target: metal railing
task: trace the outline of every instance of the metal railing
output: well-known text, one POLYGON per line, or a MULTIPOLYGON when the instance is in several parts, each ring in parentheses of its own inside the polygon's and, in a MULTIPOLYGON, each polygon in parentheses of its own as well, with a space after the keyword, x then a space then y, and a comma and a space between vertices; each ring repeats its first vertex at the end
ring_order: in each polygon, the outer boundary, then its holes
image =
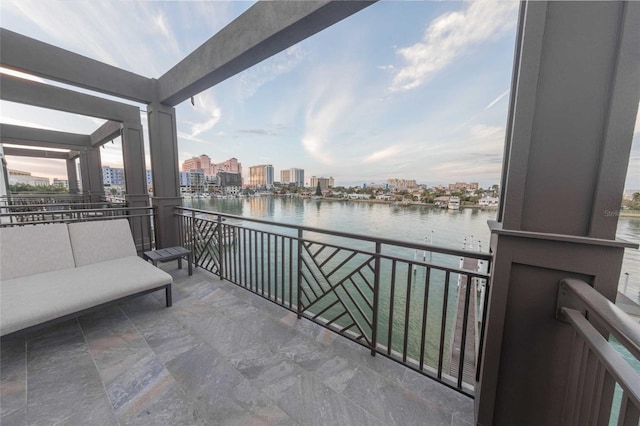
POLYGON ((90 196, 85 194, 53 193, 35 193, 25 192, 23 193, 14 193, 0 197, 0 206, 15 205, 44 204, 67 203, 86 203, 90 201, 90 196))
POLYGON ((66 209, 53 209, 34 211, 17 211, 6 212, 3 207, 0 216, 0 228, 16 226, 24 226, 55 223, 67 223, 100 220, 107 220, 124 218, 128 219, 136 247, 139 252, 155 249, 154 232, 154 207, 118 207, 112 206, 95 208, 93 203, 78 204, 66 209))
POLYGON ((267 221, 180 207, 175 210, 180 220, 181 243, 192 250, 196 265, 275 303, 370 349, 372 355, 381 354, 435 379, 472 397, 487 301, 485 297, 491 254, 426 245, 267 221), (415 257, 416 250, 425 252, 422 261, 415 257))
POLYGON ((625 313, 585 282, 575 279, 561 280, 558 301, 558 318, 571 324, 574 330, 573 352, 565 401, 562 425, 638 425, 640 418, 640 374, 623 357, 620 352, 625 352, 631 359, 640 360, 640 326, 625 313), (624 348, 617 350, 611 343, 612 339, 624 348))

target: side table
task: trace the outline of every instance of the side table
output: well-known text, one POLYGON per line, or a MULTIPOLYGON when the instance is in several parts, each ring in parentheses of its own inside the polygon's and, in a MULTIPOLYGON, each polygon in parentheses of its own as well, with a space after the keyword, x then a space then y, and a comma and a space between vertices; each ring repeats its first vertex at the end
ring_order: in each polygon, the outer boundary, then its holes
POLYGON ((144 256, 145 260, 150 260, 156 267, 158 262, 164 262, 176 259, 178 259, 178 265, 181 270, 182 266, 182 259, 186 258, 188 262, 188 271, 189 275, 192 275, 192 254, 190 250, 180 246, 172 247, 149 251, 144 252, 144 256))

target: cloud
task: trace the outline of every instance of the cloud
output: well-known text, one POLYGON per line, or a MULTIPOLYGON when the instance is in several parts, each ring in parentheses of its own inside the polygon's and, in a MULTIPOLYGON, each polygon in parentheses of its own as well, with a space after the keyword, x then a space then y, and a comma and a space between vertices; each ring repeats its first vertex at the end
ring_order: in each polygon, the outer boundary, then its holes
POLYGON ((327 165, 333 162, 333 158, 326 146, 330 139, 334 133, 334 128, 343 116, 353 104, 353 99, 351 95, 347 93, 340 93, 340 91, 336 91, 325 98, 316 100, 310 104, 307 110, 305 122, 305 132, 302 138, 302 144, 308 154, 322 163, 327 165))
POLYGON ((253 96, 261 86, 293 70, 296 66, 302 62, 306 54, 299 45, 295 45, 245 71, 239 75, 240 93, 242 98, 247 98, 253 96))
POLYGON ((305 112, 304 131, 301 141, 304 149, 311 157, 325 165, 329 165, 334 162, 331 145, 337 141, 335 137, 345 130, 353 130, 349 114, 362 107, 362 104, 356 105, 358 99, 354 94, 359 73, 358 66, 351 64, 341 64, 341 66, 332 66, 316 67, 306 84, 310 91, 307 95, 300 95, 306 104, 304 108, 305 112))
POLYGON ((263 129, 240 129, 236 131, 238 132, 236 133, 255 135, 266 136, 271 134, 267 131, 263 129))
POLYGON ((403 150, 399 145, 395 145, 382 150, 377 151, 363 159, 362 163, 369 163, 378 162, 383 160, 387 160, 392 157, 394 157, 403 152, 403 150))
POLYGON ((485 111, 486 110, 490 109, 505 97, 510 93, 510 89, 507 89, 506 91, 502 93, 485 107, 485 111))
POLYGON ((177 43, 177 39, 171 30, 173 17, 166 14, 163 10, 164 6, 154 2, 124 2, 116 4, 108 1, 76 2, 48 2, 24 0, 2 0, 3 23, 10 23, 7 28, 111 65, 126 69, 136 73, 151 77, 157 77, 189 52, 181 52, 177 43), (124 17, 126 24, 122 24, 124 17))
POLYGON ((200 121, 192 122, 184 122, 191 126, 190 132, 186 134, 188 139, 194 138, 211 129, 217 124, 221 117, 222 112, 220 108, 217 104, 212 94, 212 90, 209 90, 202 92, 194 97, 194 107, 196 114, 204 118, 200 121))
POLYGON ((445 68, 461 55, 465 54, 470 47, 495 39, 504 34, 515 25, 515 13, 519 2, 511 1, 475 0, 467 5, 464 10, 445 13, 434 20, 427 28, 421 41, 407 47, 400 48, 396 50, 403 60, 404 64, 395 75, 390 86, 390 91, 399 91, 415 89, 425 83, 434 75, 445 68))

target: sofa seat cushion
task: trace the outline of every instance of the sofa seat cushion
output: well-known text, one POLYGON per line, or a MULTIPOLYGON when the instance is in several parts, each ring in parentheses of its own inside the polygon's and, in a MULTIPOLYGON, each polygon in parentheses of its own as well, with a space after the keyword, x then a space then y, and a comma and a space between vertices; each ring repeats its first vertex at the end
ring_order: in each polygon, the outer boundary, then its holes
POLYGON ((135 256, 130 256, 83 266, 22 277, 0 282, 0 336, 83 310, 124 297, 172 283, 172 276, 135 256))

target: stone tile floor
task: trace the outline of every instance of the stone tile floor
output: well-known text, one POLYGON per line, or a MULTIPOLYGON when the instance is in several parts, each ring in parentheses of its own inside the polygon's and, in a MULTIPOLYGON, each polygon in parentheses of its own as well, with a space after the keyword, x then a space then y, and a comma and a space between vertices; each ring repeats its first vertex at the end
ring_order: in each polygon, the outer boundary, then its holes
POLYGON ((320 327, 236 286, 198 269, 190 276, 171 262, 162 266, 174 276, 174 307, 164 308, 164 292, 158 292, 105 308, 87 315, 22 336, 1 340, 0 393, 0 421, 2 425, 113 425, 117 424, 198 425, 467 425, 473 424, 473 400, 381 356, 372 357, 367 349, 320 327))

